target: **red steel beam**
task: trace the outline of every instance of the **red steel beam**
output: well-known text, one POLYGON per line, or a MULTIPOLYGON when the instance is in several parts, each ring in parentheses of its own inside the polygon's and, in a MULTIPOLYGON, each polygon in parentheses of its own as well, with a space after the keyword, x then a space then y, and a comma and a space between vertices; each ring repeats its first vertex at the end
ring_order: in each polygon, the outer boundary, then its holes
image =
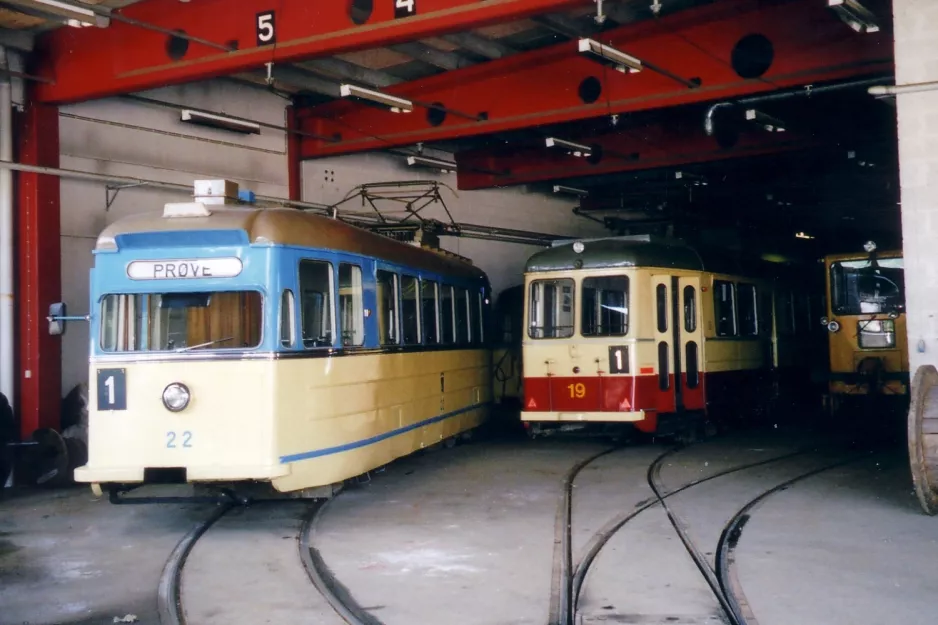
POLYGON ((595 163, 547 147, 543 144, 522 147, 474 150, 457 154, 458 174, 458 190, 468 190, 641 170, 772 154, 807 149, 821 145, 821 141, 810 134, 764 132, 757 129, 741 134, 733 147, 720 147, 715 138, 705 135, 701 113, 592 138, 563 136, 563 138, 601 148, 602 159, 595 163))
POLYGON ((396 114, 344 100, 305 110, 303 129, 324 136, 341 135, 341 140, 333 143, 304 138, 303 158, 311 158, 506 131, 618 113, 654 109, 739 96, 893 70, 892 36, 888 29, 869 35, 856 34, 818 0, 765 1, 755 0, 730 0, 607 31, 600 40, 654 65, 688 79, 699 78, 702 86, 692 89, 647 68, 636 74, 621 74, 580 55, 572 41, 388 88, 388 93, 426 103, 437 103, 474 116, 484 112, 486 119, 478 122, 450 113, 440 125, 432 126, 423 107, 410 114, 396 114), (747 36, 762 36, 772 43, 773 60, 767 71, 757 77, 743 78, 733 68, 734 51, 747 36), (602 84, 602 93, 592 102, 582 100, 580 88, 590 76, 602 84))
POLYGON ((120 14, 167 29, 176 30, 223 45, 236 44, 237 50, 228 52, 193 42, 184 47, 183 55, 171 55, 168 35, 113 20, 108 28, 60 28, 39 39, 38 46, 42 52, 41 75, 56 82, 39 86, 39 100, 59 103, 92 99, 263 68, 267 62, 286 63, 382 46, 526 18, 536 14, 592 5, 589 0, 416 0, 414 16, 396 17, 393 0, 374 2, 371 16, 361 25, 353 22, 349 0, 203 0, 183 4, 177 0, 144 0, 120 10, 120 14), (270 20, 261 17, 273 13, 274 41, 268 41, 270 20))
MULTIPOLYGON (((49 335, 47 318, 50 305, 61 300, 60 183, 58 178, 50 175, 20 172, 17 176, 18 200, 18 256, 19 276, 17 292, 18 315, 19 387, 18 391, 21 434, 25 439, 39 428, 59 428, 61 417, 61 337, 49 335)), ((25 164, 59 168, 59 123, 58 108, 37 102, 31 87, 25 107, 18 120, 18 160, 25 164)))

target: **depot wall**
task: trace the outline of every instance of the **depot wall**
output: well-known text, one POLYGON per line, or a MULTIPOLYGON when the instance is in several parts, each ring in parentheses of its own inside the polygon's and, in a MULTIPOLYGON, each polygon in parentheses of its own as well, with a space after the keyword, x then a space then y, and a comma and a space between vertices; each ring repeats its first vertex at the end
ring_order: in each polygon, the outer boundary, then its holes
MULTIPOLYGON (((198 178, 228 178, 259 194, 285 198, 289 195, 284 132, 264 129, 260 135, 241 135, 181 123, 178 110, 118 98, 63 107, 60 111, 61 168, 191 185, 198 178)), ((164 203, 184 200, 188 193, 142 186, 109 192, 103 183, 61 179, 62 282, 63 296, 70 314, 83 315, 89 313, 89 271, 93 264, 92 252, 97 234, 107 225, 127 215, 162 210, 164 203)), ((457 220, 514 228, 577 234, 584 224, 570 213, 571 204, 540 195, 525 195, 517 191, 486 191, 443 195, 457 220)), ((227 81, 215 81, 156 90, 142 95, 283 126, 285 101, 272 93, 227 81)), ((354 156, 304 163, 306 200, 334 203, 362 182, 417 178, 388 158, 377 156, 354 156)), ((447 248, 473 258, 489 273, 497 289, 519 281, 523 261, 532 250, 515 245, 465 240, 445 241, 447 248)), ((88 324, 71 322, 63 339, 63 394, 87 378, 88 324)), ((428 207, 427 213, 441 219, 438 207, 428 207)))

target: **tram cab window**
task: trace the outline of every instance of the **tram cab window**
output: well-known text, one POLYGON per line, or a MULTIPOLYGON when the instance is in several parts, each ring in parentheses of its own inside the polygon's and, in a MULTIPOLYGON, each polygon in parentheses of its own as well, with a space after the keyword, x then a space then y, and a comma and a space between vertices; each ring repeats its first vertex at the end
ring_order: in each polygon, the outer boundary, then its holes
POLYGON ((363 302, 362 271, 360 266, 342 263, 339 266, 339 336, 343 346, 361 346, 364 342, 364 311, 363 302))
POLYGON ((438 297, 438 283, 431 281, 421 280, 421 297, 422 305, 421 316, 423 324, 423 330, 424 342, 428 345, 438 344, 440 341, 438 332, 439 324, 438 297))
POLYGON ((741 283, 737 287, 739 332, 740 336, 756 336, 758 333, 758 299, 757 290, 754 285, 741 283))
POLYGON ((398 276, 394 273, 382 270, 376 272, 377 284, 378 316, 379 338, 381 345, 399 344, 398 335, 398 276))
POLYGON ((572 279, 564 278, 552 280, 536 280, 531 283, 529 309, 530 313, 529 324, 529 337, 534 338, 569 338, 573 336, 574 330, 574 283, 572 279))
POLYGON ((303 345, 307 348, 328 347, 333 345, 332 303, 333 281, 332 265, 328 262, 303 260, 299 267, 300 310, 303 345))
POLYGON ((263 324, 262 295, 255 291, 231 292, 159 293, 128 295, 108 295, 103 299, 101 307, 100 344, 104 352, 150 351, 181 351, 254 348, 260 344, 263 324))
POLYGON ((286 289, 282 293, 281 299, 280 316, 280 325, 279 329, 281 346, 290 347, 294 344, 294 324, 295 314, 294 295, 292 290, 286 289))
POLYGON ((458 344, 468 344, 471 338, 469 312, 469 300, 467 291, 465 289, 455 288, 456 300, 455 310, 457 341, 458 344))
POLYGON ((582 306, 581 332, 583 336, 624 336, 628 333, 629 311, 629 279, 625 276, 607 276, 603 277, 588 277, 583 279, 581 292, 582 306))
POLYGON ((833 313, 841 315, 880 314, 904 311, 904 266, 902 258, 881 258, 876 260, 866 259, 835 262, 831 266, 831 301, 833 313))
POLYGON ((401 277, 401 305, 402 333, 403 343, 407 345, 415 345, 420 343, 419 303, 418 280, 414 277, 405 275, 401 277))
POLYGON ((443 284, 440 288, 440 304, 441 326, 441 343, 450 345, 455 342, 454 308, 453 291, 453 287, 443 284))
POLYGON ((735 300, 735 285, 731 282, 719 280, 714 280, 713 286, 714 300, 714 313, 716 325, 716 335, 722 337, 731 337, 737 335, 737 324, 735 300))

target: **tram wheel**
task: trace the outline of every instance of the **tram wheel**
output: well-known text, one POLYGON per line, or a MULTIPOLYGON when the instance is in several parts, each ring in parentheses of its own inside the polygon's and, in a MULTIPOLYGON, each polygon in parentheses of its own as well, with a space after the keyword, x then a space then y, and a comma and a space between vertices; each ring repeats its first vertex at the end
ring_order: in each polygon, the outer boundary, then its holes
POLYGON ((923 365, 918 368, 913 378, 911 404, 908 416, 908 443, 911 471, 915 492, 924 511, 930 515, 938 514, 938 369, 931 365, 923 365))

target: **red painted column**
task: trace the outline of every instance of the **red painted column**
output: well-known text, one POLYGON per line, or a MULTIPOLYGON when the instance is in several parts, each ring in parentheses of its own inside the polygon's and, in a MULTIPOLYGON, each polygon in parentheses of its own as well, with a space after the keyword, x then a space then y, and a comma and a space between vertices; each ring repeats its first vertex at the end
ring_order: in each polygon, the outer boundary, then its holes
POLYGON ((286 110, 286 121, 287 133, 286 137, 289 196, 289 200, 302 201, 302 163, 300 156, 302 135, 296 132, 300 127, 296 106, 288 106, 286 110))
MULTIPOLYGON (((16 243, 19 278, 17 288, 19 373, 18 400, 21 435, 25 438, 38 428, 59 428, 61 417, 61 337, 49 335, 47 317, 50 304, 61 301, 60 178, 51 175, 19 172, 17 176, 17 205, 16 216, 18 237, 16 243)), ((38 103, 29 88, 25 109, 18 117, 17 160, 24 164, 58 168, 59 164, 59 124, 58 107, 38 103)))

